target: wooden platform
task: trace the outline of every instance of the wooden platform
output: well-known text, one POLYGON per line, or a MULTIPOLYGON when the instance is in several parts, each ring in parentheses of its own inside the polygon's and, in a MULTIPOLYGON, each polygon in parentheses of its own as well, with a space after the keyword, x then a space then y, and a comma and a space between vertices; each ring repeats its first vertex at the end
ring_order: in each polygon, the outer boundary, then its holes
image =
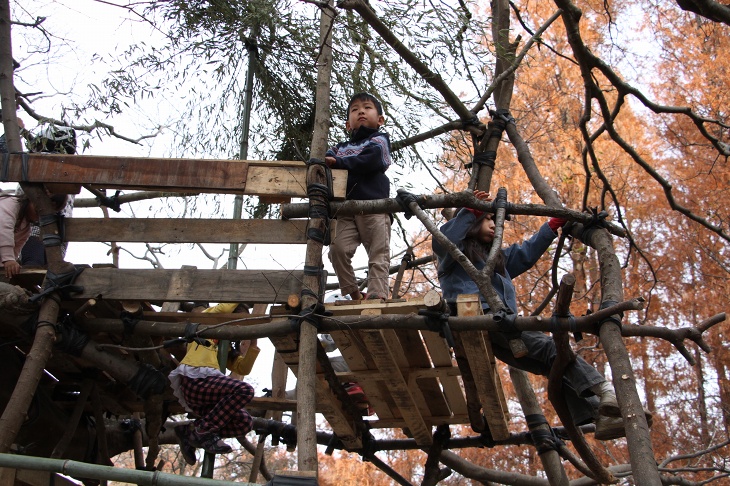
MULTIPOLYGON (((402 428, 422 446, 432 444, 432 427, 444 424, 469 424, 466 399, 459 370, 452 358, 452 353, 444 338, 430 331, 386 330, 334 331, 332 336, 351 371, 337 374, 341 382, 356 382, 362 387, 376 415, 364 418, 372 428, 402 428)), ((481 370, 476 373, 484 413, 494 439, 508 438, 506 403, 486 334, 480 332, 470 337, 474 344, 468 358, 473 370, 481 370), (483 370, 492 370, 482 375, 483 370)), ((317 407, 325 416, 336 433, 349 448, 360 448, 359 438, 354 436, 353 419, 329 389, 324 377, 320 374, 318 384, 317 407)), ((415 313, 426 307, 423 299, 413 299, 406 301, 393 301, 325 304, 326 309, 335 316, 356 314, 369 315, 396 313, 402 314, 415 313)), ((271 339, 278 352, 295 373, 299 358, 296 340, 288 338, 271 339)))

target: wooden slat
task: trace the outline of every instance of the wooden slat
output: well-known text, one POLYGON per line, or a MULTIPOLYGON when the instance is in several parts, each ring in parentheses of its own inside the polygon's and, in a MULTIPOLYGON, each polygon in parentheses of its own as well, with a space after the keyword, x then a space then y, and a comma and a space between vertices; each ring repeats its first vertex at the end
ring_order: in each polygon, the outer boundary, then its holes
POLYGON ((351 371, 356 372, 364 371, 372 374, 364 376, 359 376, 355 381, 360 384, 366 394, 369 403, 375 410, 379 418, 401 418, 401 413, 393 401, 372 358, 365 345, 359 331, 336 331, 331 333, 340 352, 345 359, 351 371))
POLYGON ((377 366, 384 378, 387 386, 396 404, 400 410, 411 434, 419 445, 430 445, 433 441, 431 430, 426 424, 422 416, 419 412, 416 403, 400 370, 390 344, 379 330, 363 330, 362 336, 370 351, 377 366))
MULTIPOLYGON (((472 371, 484 414, 488 424, 492 437, 497 440, 503 440, 509 437, 507 418, 508 413, 499 375, 496 368, 490 342, 487 334, 480 331, 460 332, 469 364, 472 371)), ((457 314, 462 317, 482 315, 481 303, 478 295, 474 294, 457 296, 457 314)))
POLYGON ((220 243, 305 244, 307 220, 246 219, 242 220, 230 219, 174 219, 152 218, 67 218, 65 222, 65 239, 71 242, 102 242, 106 241, 125 242, 174 243, 220 243))
MULTIPOLYGON (((469 417, 466 415, 450 415, 448 416, 436 416, 424 417, 424 420, 427 426, 432 427, 443 425, 450 425, 469 424, 469 417)), ((368 422, 369 427, 373 429, 378 428, 403 428, 408 427, 404 419, 378 419, 369 421, 368 422)))
POLYGON ((383 302, 377 301, 358 301, 352 304, 339 305, 333 303, 325 304, 326 311, 331 312, 333 316, 342 315, 348 315, 359 314, 368 309, 377 309, 382 314, 402 314, 417 313, 419 309, 426 308, 422 298, 416 298, 405 301, 387 301, 383 302))
MULTIPOLYGON (((428 349, 429 354, 435 367, 448 367, 459 372, 458 367, 454 366, 449 348, 444 338, 434 332, 428 331, 422 331, 421 333, 428 349)), ((439 381, 443 387, 443 391, 451 411, 455 415, 465 416, 467 412, 466 402, 463 387, 456 376, 439 376, 439 381)))
POLYGON ((265 303, 285 303, 289 294, 300 294, 303 271, 255 270, 173 270, 151 269, 147 270, 96 268, 87 268, 76 278, 75 285, 83 286, 83 291, 70 296, 75 299, 97 298, 100 294, 103 299, 118 300, 163 301, 194 301, 265 303))
MULTIPOLYGON (((305 163, 280 162, 275 165, 261 161, 194 159, 176 159, 49 154, 30 154, 27 166, 27 182, 74 184, 91 184, 98 188, 150 190, 160 190, 174 192, 197 192, 306 197, 306 167, 305 163)), ((24 179, 21 155, 10 155, 7 181, 20 182, 24 179)), ((332 170, 335 198, 344 199, 346 184, 346 170, 332 170)))
MULTIPOLYGON (((354 449, 362 449, 362 439, 356 434, 353 419, 341 408, 341 403, 330 389, 326 382, 321 378, 316 380, 316 410, 324 415, 334 432, 347 448, 354 449)), ((299 355, 297 344, 292 336, 279 336, 269 338, 279 354, 296 376, 298 372, 299 355)))
MULTIPOLYGON (((403 350, 404 356, 407 362, 408 367, 423 369, 431 369, 432 365, 428 354, 424 346, 424 343, 419 332, 411 330, 397 330, 392 331, 403 350)), ((409 372, 406 377, 410 385, 412 381, 421 394, 427 397, 426 404, 428 411, 428 415, 445 416, 450 414, 450 410, 444 396, 438 380, 434 378, 412 376, 409 372)))

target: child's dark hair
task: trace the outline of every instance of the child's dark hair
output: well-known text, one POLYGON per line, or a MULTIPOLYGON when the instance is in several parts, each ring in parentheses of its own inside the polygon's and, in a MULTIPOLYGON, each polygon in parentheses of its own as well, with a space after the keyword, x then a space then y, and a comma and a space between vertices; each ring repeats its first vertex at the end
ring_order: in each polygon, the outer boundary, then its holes
MULTIPOLYGON (((463 241, 464 244, 463 253, 472 263, 485 262, 490 251, 493 242, 485 243, 477 238, 483 221, 486 217, 488 213, 484 213, 476 219, 467 232, 463 241)), ((505 259, 503 251, 498 251, 495 267, 495 272, 502 275, 505 275, 505 259)))
POLYGON ((350 109, 352 105, 355 101, 371 101, 375 105, 378 115, 383 115, 383 110, 382 105, 378 99, 373 95, 369 93, 365 92, 361 92, 353 95, 350 100, 348 104, 347 112, 349 113, 350 109))

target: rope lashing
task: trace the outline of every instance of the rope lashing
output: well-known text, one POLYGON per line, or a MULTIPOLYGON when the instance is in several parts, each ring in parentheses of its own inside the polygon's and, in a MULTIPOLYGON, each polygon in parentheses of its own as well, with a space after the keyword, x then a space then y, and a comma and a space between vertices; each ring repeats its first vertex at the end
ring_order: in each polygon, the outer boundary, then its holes
POLYGON ((553 333, 564 332, 564 330, 561 326, 559 320, 561 318, 568 318, 568 329, 573 335, 576 342, 582 341, 583 337, 582 333, 577 329, 577 322, 574 316, 570 312, 566 315, 560 315, 553 313, 550 320, 550 331, 553 333))
POLYGON ((167 378, 163 373, 147 363, 139 363, 139 367, 137 372, 127 384, 129 388, 139 396, 146 399, 153 395, 162 394, 167 386, 167 378))
POLYGON ((531 414, 525 416, 526 421, 529 429, 531 438, 536 448, 537 452, 541 455, 547 452, 558 450, 565 444, 560 437, 558 437, 555 431, 552 427, 548 429, 537 428, 541 425, 549 425, 549 424, 543 414, 531 414))
POLYGON ((579 238, 582 242, 587 243, 590 239, 594 231, 608 227, 605 220, 609 213, 603 210, 599 212, 596 207, 588 209, 588 211, 591 216, 591 220, 587 223, 583 223, 583 229, 579 238))
POLYGON ((510 124, 515 125, 515 120, 514 118, 507 109, 499 109, 495 110, 489 110, 490 115, 492 116, 492 120, 490 124, 494 134, 498 130, 499 132, 499 137, 501 137, 502 133, 506 128, 510 124))
MULTIPOLYGON (((621 330, 622 326, 623 312, 620 312, 604 319, 599 322, 596 327, 597 335, 600 329, 601 325, 607 322, 614 322, 621 330)), ((602 310, 618 304, 617 301, 610 300, 606 300, 601 303, 599 310, 602 310)))
POLYGON ((28 302, 36 302, 50 294, 57 292, 61 293, 62 298, 66 299, 70 299, 70 294, 83 292, 84 286, 73 285, 74 280, 82 273, 86 266, 74 266, 74 269, 68 272, 60 274, 56 274, 47 270, 43 291, 31 297, 28 302))
POLYGON ((51 214, 41 215, 39 218, 39 226, 42 227, 57 223, 58 233, 56 234, 51 233, 49 234, 44 234, 42 239, 44 247, 60 246, 65 239, 65 216, 59 212, 51 214))
POLYGON ((501 309, 493 314, 493 318, 499 327, 499 332, 503 333, 508 340, 521 339, 522 331, 515 325, 517 315, 510 311, 505 309, 501 309))
MULTIPOLYGON (((167 340, 163 342, 163 347, 167 348, 180 343, 190 343, 194 342, 200 345, 209 346, 212 344, 209 340, 199 337, 199 323, 191 322, 187 322, 185 328, 184 333, 184 337, 167 340)), ((125 331, 127 329, 125 324, 125 331)))
POLYGON ((121 212, 121 205, 119 199, 120 194, 121 190, 117 190, 115 194, 110 197, 103 194, 97 195, 96 199, 99 205, 107 207, 111 209, 116 212, 121 212))
POLYGON ((70 314, 65 314, 55 327, 56 332, 59 338, 54 345, 56 348, 75 356, 80 356, 83 349, 88 343, 90 339, 88 335, 83 331, 79 329, 70 314))
POLYGON ((476 153, 474 155, 471 163, 465 164, 465 168, 470 169, 475 165, 482 166, 486 166, 494 170, 495 166, 497 151, 487 151, 476 153))
POLYGON ((455 345, 453 335, 449 326, 448 320, 450 316, 449 312, 432 311, 425 309, 418 310, 418 315, 424 316, 426 319, 426 323, 430 331, 436 332, 445 339, 450 347, 454 349, 455 345))
POLYGON ((134 334, 134 332, 136 325, 140 320, 138 317, 136 317, 131 313, 127 311, 121 311, 121 317, 124 329, 124 333, 129 335, 134 334))
POLYGON ((331 214, 330 201, 334 198, 332 176, 331 170, 323 160, 312 158, 307 163, 308 166, 313 165, 319 165, 323 167, 325 174, 326 184, 314 183, 307 184, 307 195, 309 199, 309 213, 308 215, 310 219, 320 219, 324 220, 324 230, 310 226, 307 231, 307 237, 327 246, 331 243, 330 230, 330 222, 331 214))

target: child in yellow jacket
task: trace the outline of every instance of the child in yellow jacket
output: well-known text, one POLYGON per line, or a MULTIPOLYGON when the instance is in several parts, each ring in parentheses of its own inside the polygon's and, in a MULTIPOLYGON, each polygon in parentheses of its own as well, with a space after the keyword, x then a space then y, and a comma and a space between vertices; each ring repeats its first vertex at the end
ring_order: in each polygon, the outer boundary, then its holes
MULTIPOLYGON (((196 462, 195 449, 202 448, 207 452, 217 454, 230 452, 231 448, 221 438, 243 436, 252 429, 252 418, 244 408, 254 396, 254 388, 245 382, 226 375, 219 369, 217 340, 205 340, 204 344, 194 342, 187 344, 187 353, 177 368, 170 373, 169 378, 175 395, 183 407, 199 417, 192 423, 175 427, 175 433, 180 443, 181 451, 186 462, 193 466, 196 462)), ((260 349, 253 343, 243 356, 236 352, 228 353, 227 368, 243 377, 250 372, 260 349)), ((238 304, 223 303, 202 311, 212 313, 233 313, 238 304)))

